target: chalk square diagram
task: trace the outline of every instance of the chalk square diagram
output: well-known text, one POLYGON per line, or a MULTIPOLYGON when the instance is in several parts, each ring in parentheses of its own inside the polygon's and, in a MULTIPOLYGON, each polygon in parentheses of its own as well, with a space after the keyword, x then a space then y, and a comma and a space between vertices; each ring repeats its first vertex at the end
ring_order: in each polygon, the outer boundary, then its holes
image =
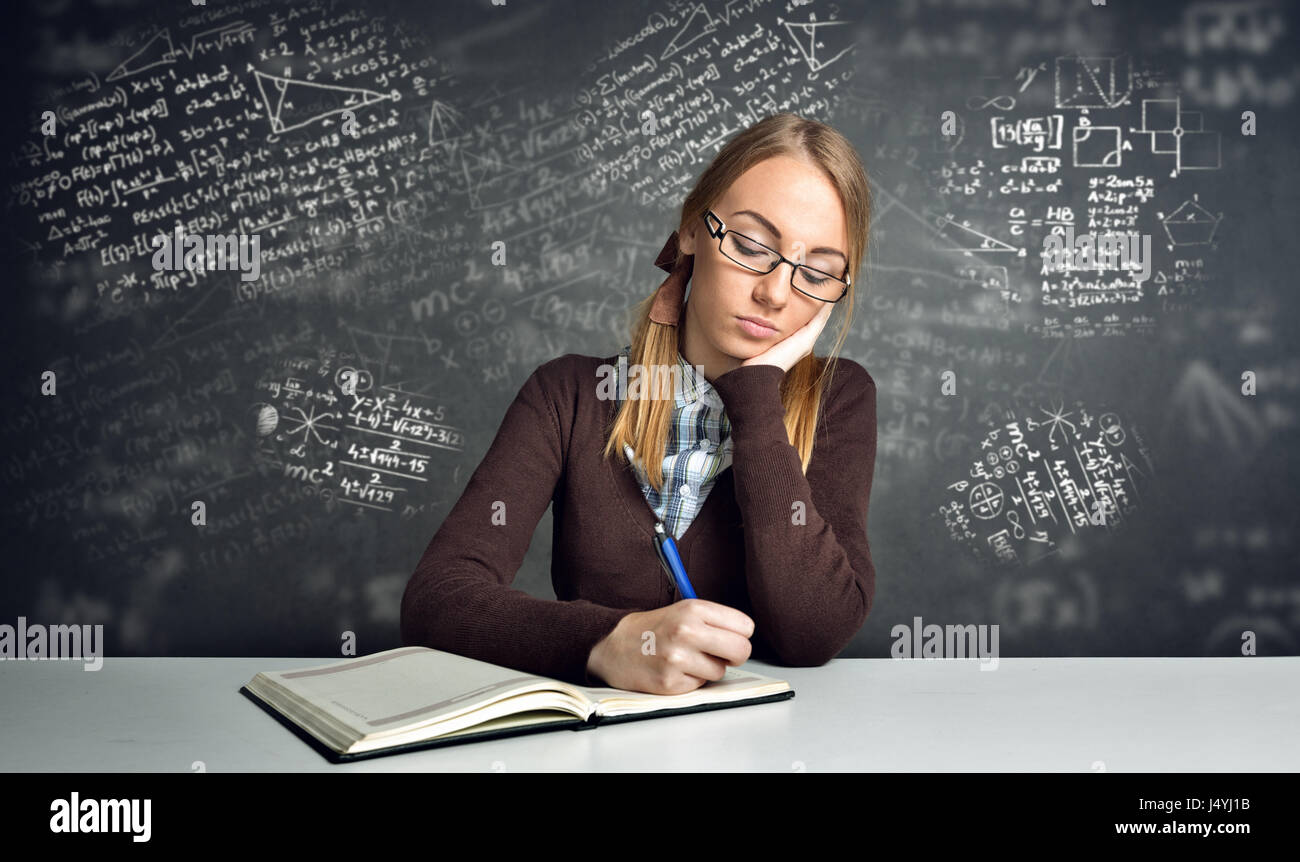
POLYGON ((1112 126, 1077 126, 1072 131, 1074 158, 1074 164, 1078 167, 1112 167, 1121 165, 1121 149, 1122 141, 1120 128, 1112 126))
POLYGON ((1182 170, 1197 169, 1220 169, 1221 163, 1220 136, 1218 132, 1195 131, 1183 131, 1181 138, 1178 168, 1182 170))
POLYGON ((1180 125, 1179 99, 1161 100, 1144 99, 1142 106, 1142 123, 1140 131, 1151 133, 1152 139, 1151 148, 1153 153, 1174 154, 1178 151, 1178 140, 1173 130, 1180 125))

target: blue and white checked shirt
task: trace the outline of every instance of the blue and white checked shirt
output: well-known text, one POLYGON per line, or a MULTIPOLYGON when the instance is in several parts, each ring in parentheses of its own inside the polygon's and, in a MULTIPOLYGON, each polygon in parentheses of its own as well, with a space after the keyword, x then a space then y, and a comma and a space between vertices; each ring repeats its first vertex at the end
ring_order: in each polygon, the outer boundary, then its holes
MULTIPOLYGON (((716 476, 732 463, 732 444, 729 422, 721 399, 707 379, 697 373, 678 351, 682 385, 675 393, 675 409, 668 436, 663 463, 664 491, 660 495, 648 482, 629 445, 624 445, 625 453, 635 469, 647 502, 673 538, 680 539, 696 516, 716 481, 716 476)), ((626 345, 615 360, 616 386, 623 362, 628 364, 631 346, 626 345)))

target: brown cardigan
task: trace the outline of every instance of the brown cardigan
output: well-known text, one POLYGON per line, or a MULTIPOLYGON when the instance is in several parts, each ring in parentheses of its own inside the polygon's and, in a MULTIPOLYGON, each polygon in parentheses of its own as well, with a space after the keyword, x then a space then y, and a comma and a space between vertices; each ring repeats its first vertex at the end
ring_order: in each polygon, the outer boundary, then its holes
MULTIPOLYGON (((598 367, 617 360, 569 353, 540 365, 522 385, 485 456, 423 554, 400 603, 402 644, 422 645, 586 686, 605 684, 585 671, 590 651, 626 613, 663 607, 677 598, 652 545, 654 515, 630 466, 601 454, 618 402, 597 398, 598 367), (536 598, 511 586, 540 518, 553 503, 552 585, 559 600, 536 598)), ((741 609, 755 621, 751 657, 784 665, 819 666, 838 654, 859 630, 873 603, 875 576, 866 529, 876 447, 876 385, 859 363, 841 357, 821 406, 815 446, 806 478, 785 429, 779 388, 784 370, 767 364, 737 368, 712 380, 731 424, 733 463, 722 472, 677 547, 698 597, 741 609)))

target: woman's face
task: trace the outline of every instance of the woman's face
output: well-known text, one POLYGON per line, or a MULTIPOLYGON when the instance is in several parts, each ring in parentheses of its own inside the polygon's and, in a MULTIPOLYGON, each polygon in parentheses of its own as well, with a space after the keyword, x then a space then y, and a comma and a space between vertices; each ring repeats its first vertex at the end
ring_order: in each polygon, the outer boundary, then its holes
MULTIPOLYGON (((782 261, 771 273, 759 274, 726 258, 700 218, 678 237, 682 251, 695 256, 680 348, 688 363, 703 366, 706 379, 712 380, 785 339, 807 324, 823 307, 823 303, 792 288, 792 267, 782 261), (766 319, 777 332, 765 336, 753 334, 740 322, 742 317, 766 319)), ((847 237, 842 203, 834 186, 820 169, 809 163, 783 154, 763 161, 745 171, 710 209, 726 226, 781 253, 787 258, 840 276, 847 261, 847 237)))

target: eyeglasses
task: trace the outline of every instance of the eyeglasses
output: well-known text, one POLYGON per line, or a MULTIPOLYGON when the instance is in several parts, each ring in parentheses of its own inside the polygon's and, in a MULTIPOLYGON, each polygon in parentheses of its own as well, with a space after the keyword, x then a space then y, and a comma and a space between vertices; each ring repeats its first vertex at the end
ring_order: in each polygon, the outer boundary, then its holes
POLYGON ((791 286, 797 291, 819 301, 830 303, 838 302, 846 293, 851 283, 847 263, 842 277, 837 277, 815 268, 787 259, 777 251, 749 237, 726 228, 723 222, 710 209, 703 216, 709 235, 718 239, 720 251, 730 260, 749 270, 765 274, 771 272, 782 262, 792 265, 791 286))

